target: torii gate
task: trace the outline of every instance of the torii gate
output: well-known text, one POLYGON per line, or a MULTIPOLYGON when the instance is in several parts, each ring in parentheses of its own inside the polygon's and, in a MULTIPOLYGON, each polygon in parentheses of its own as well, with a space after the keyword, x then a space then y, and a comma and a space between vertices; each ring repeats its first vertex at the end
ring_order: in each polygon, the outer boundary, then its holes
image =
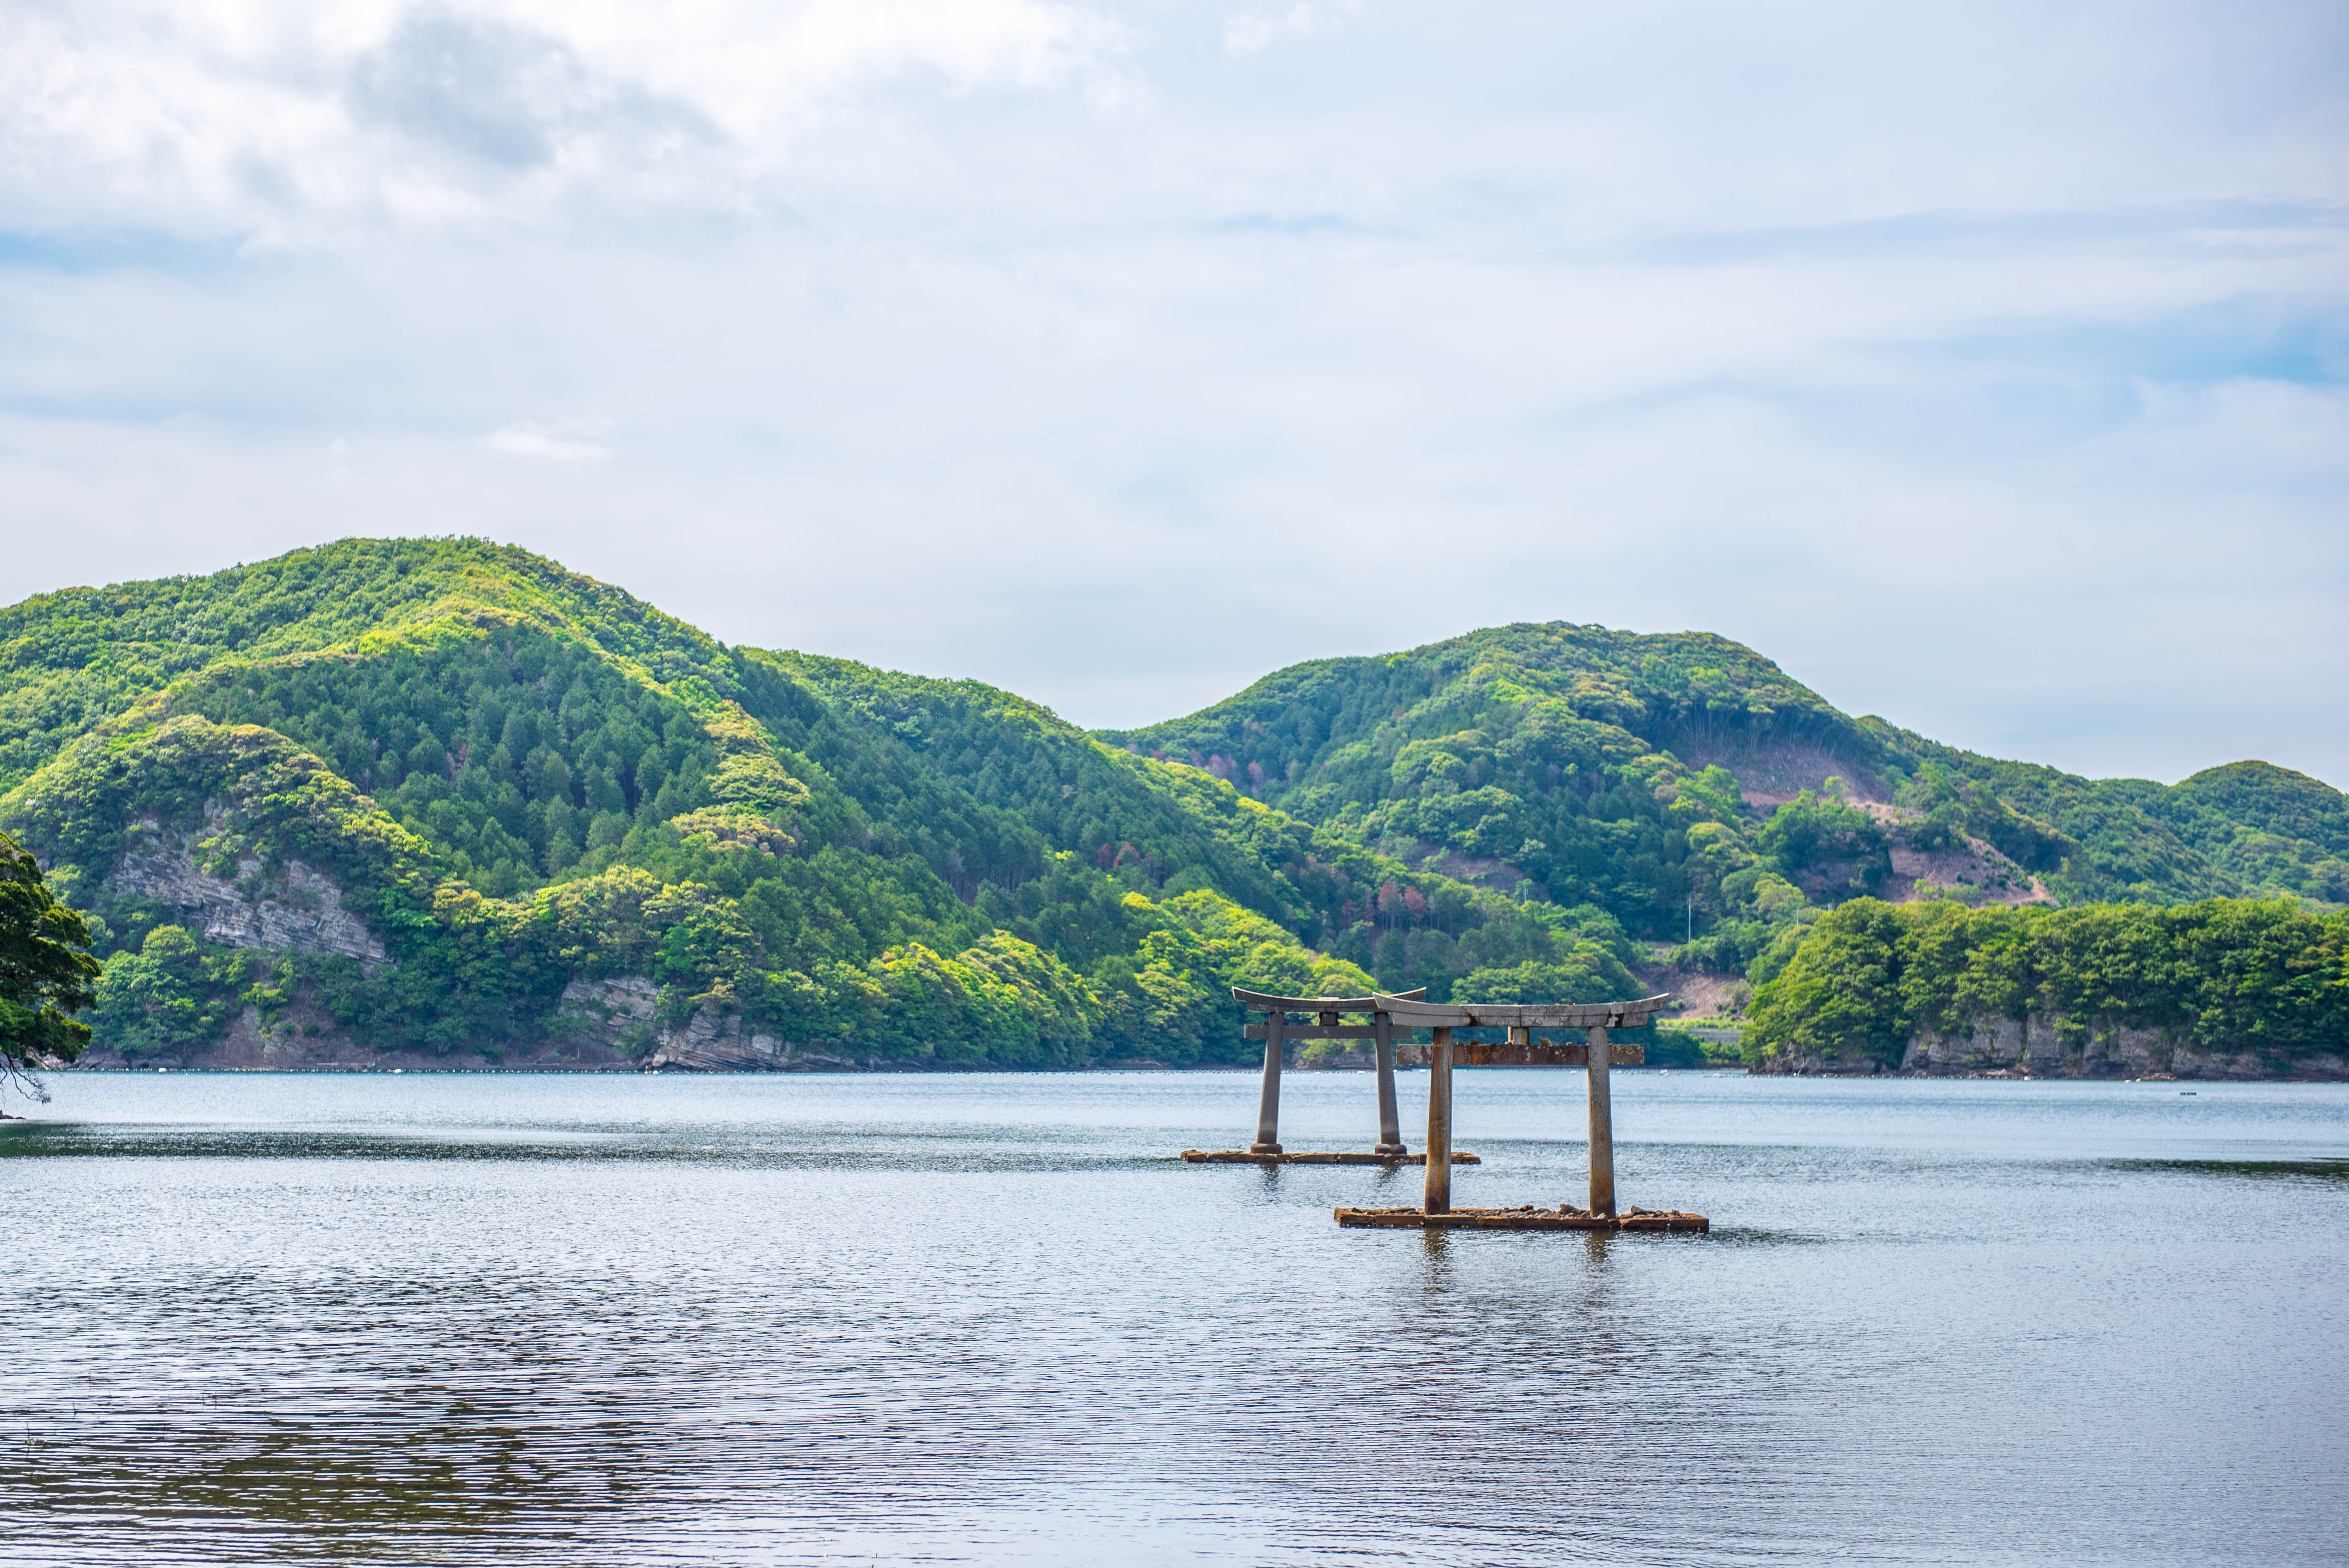
POLYGON ((1635 1001, 1575 1005, 1436 1005, 1396 999, 1390 1012, 1398 1024, 1430 1029, 1429 1165, 1424 1212, 1433 1215, 1450 1212, 1450 1168, 1433 1158, 1439 1142, 1448 1150, 1452 1130, 1452 1068, 1459 1052, 1462 1065, 1533 1065, 1585 1066, 1588 1069, 1588 1213, 1612 1216, 1616 1212, 1611 1129, 1610 1066, 1643 1064, 1644 1047, 1609 1043, 1607 1030, 1645 1026, 1671 999, 1669 992, 1635 1001), (1508 1037, 1506 1043, 1453 1042, 1454 1028, 1505 1026, 1508 1037), (1535 1041, 1531 1032, 1537 1027, 1581 1028, 1587 1032, 1583 1042, 1535 1041))
MULTIPOLYGON (((1390 995, 1310 998, 1272 995, 1233 986, 1232 995, 1245 1008, 1264 1014, 1266 1022, 1246 1026, 1243 1037, 1266 1041, 1257 1137, 1247 1150, 1185 1150, 1181 1157, 1186 1162, 1228 1163, 1399 1164, 1422 1162, 1402 1141, 1395 1087, 1396 1046, 1392 1006, 1423 1005, 1424 988, 1390 995), (1279 1097, 1286 1047, 1290 1040, 1329 1039, 1373 1040, 1377 1070, 1379 1142, 1371 1152, 1288 1152, 1278 1142, 1279 1097), (1286 1021, 1289 1011, 1315 1014, 1314 1023, 1292 1026, 1286 1021), (1340 1025, 1342 1014, 1371 1015, 1371 1025, 1340 1025)), ((1475 1154, 1461 1151, 1451 1154, 1453 1163, 1480 1163, 1475 1154)))
POLYGON ((1610 1043, 1607 1030, 1645 1026, 1671 999, 1668 993, 1631 1001, 1537 1005, 1429 1004, 1423 990, 1358 998, 1290 998, 1233 988, 1242 1006, 1266 1013, 1266 1023, 1245 1033, 1267 1041, 1257 1140, 1248 1151, 1212 1155, 1185 1150, 1185 1161, 1339 1163, 1425 1163, 1425 1202, 1422 1210, 1337 1210, 1340 1226, 1556 1230, 1709 1230, 1704 1215, 1634 1209, 1618 1214, 1613 1170, 1609 1068, 1644 1062, 1643 1047, 1610 1043), (1450 1203, 1451 1165, 1481 1161, 1452 1149, 1452 1066, 1461 1064, 1586 1066, 1588 1070, 1589 1204, 1587 1210, 1453 1210, 1450 1203), (1284 1044, 1288 1038, 1371 1038, 1375 1042, 1381 1141, 1370 1154, 1285 1154, 1278 1140, 1278 1092, 1284 1044), (1410 1157, 1401 1141, 1393 1077, 1396 1027, 1431 1031, 1427 1143, 1423 1157, 1410 1157), (1455 1027, 1506 1027, 1506 1042, 1453 1041, 1455 1027), (1534 1039, 1534 1028, 1584 1029, 1582 1043, 1534 1039), (1340 1013, 1371 1013, 1371 1026, 1340 1026, 1340 1013), (1292 1026, 1285 1021, 1288 1011, 1314 1012, 1317 1023, 1292 1026))

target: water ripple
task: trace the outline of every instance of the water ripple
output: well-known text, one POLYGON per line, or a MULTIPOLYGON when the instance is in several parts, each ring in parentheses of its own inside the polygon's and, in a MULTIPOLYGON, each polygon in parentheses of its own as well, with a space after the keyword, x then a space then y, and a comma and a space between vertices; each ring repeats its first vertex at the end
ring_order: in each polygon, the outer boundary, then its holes
MULTIPOLYGON (((1709 1238, 1339 1232, 1334 1203, 1411 1202, 1418 1171, 1182 1167, 1174 1150, 1227 1140, 1252 1115, 1253 1084, 1233 1077, 1132 1075, 911 1080, 60 1078, 52 1120, 0 1128, 16 1189, 0 1372, 0 1501, 25 1528, 0 1536, 0 1563, 809 1563, 877 1562, 1266 1563, 2303 1563, 2335 1558, 2346 1368, 2334 1328, 2349 1233, 2349 1098, 2315 1085, 2162 1100, 2127 1091, 1948 1093, 1931 1083, 1834 1087, 1633 1074, 1619 1086, 1626 1195, 1713 1213, 1709 1238)), ((1454 1173, 1458 1202, 1557 1202, 1580 1181, 1579 1075, 1490 1075, 1464 1084, 1463 1129, 1487 1163, 1454 1173)), ((1364 1085, 1335 1074, 1290 1086, 1295 1141, 1343 1148, 1360 1138, 1364 1085)))

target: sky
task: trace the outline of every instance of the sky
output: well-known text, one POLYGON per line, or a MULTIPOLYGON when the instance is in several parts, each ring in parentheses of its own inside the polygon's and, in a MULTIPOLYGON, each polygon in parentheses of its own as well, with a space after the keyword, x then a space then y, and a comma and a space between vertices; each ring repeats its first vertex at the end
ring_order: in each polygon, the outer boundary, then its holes
POLYGON ((11 0, 0 25, 0 595, 219 568, 349 535, 474 533, 542 551, 736 643, 804 649, 1011 687, 1087 726, 1129 726, 1194 711, 1295 660, 1393 650, 1513 620, 1715 632, 1755 647, 1836 704, 1984 753, 2160 780, 2254 756, 2349 787, 2349 6, 2259 0, 2067 5, 1327 0, 773 0, 738 2, 11 0))

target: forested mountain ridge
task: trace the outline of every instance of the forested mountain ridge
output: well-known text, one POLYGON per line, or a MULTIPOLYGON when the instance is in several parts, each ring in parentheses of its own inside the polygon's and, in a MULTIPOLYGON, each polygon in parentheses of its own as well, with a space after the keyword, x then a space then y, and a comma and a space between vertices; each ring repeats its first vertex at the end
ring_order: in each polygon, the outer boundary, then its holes
POLYGON ((424 541, 347 541, 218 573, 46 593, 0 609, 0 793, 18 786, 67 740, 181 676, 222 662, 336 649, 355 659, 436 624, 518 618, 583 635, 624 666, 659 679, 709 662, 717 645, 704 634, 616 589, 523 552, 487 547, 451 549, 424 541))
MULTIPOLYGON (((350 541, 228 573, 38 596, 0 614, 0 820, 39 854, 63 894, 96 916, 109 965, 97 1023, 102 1048, 149 1057, 211 1048, 229 1034, 285 1054, 288 1034, 423 1052, 634 1049, 698 1028, 874 1063, 1074 1064, 1101 1059, 1222 1060, 1241 1052, 1228 984, 1361 991, 1371 976, 1305 944, 1397 869, 1202 775, 1104 747, 1035 705, 978 683, 929 681, 802 655, 729 648, 621 593, 522 552, 470 541, 350 541)), ((1522 911, 1499 898, 1422 877, 1410 899, 1472 966, 1547 961, 1605 991, 1628 984, 1622 935, 1598 912, 1522 911)))
POLYGON ((1231 983, 1296 991, 1428 985, 1436 996, 1600 998, 1635 987, 1633 940, 1696 934, 1679 964, 1771 980, 1826 910, 1871 892, 1989 906, 2120 897, 2163 903, 2255 891, 2332 900, 2349 845, 2339 793, 2264 763, 2230 764, 2177 786, 2087 779, 1955 752, 1873 719, 1850 719, 1748 648, 1702 634, 1646 636, 1569 624, 1495 628, 1400 655, 1297 665, 1188 720, 1096 737, 983 682, 931 680, 807 654, 727 646, 623 593, 523 552, 474 541, 351 541, 212 575, 45 594, 0 611, 0 822, 37 852, 64 897, 94 915, 107 967, 96 1026, 110 1058, 295 1060, 397 1052, 529 1059, 1000 1066, 1242 1059, 1231 983))
POLYGON ((1189 759, 1280 809, 1414 864, 1433 864, 1569 902, 1599 902, 1640 934, 1662 936, 1682 928, 1692 895, 1701 919, 1754 913, 1757 859, 1815 897, 1849 890, 1971 893, 1931 878, 1971 855, 2001 902, 2185 901, 2215 896, 2294 896, 2333 904, 2349 900, 2349 802, 2324 784, 2261 762, 2236 762, 2169 787, 2142 779, 2088 780, 2044 767, 1980 758, 1868 717, 1849 718, 1752 650, 1707 634, 1640 634, 1561 623, 1496 627, 1396 655, 1317 661, 1276 672, 1230 699, 1186 717, 1102 738, 1145 754, 1189 759), (1853 815, 1818 820, 1823 789, 1853 815), (1775 820, 1776 849, 1756 856, 1775 820))
POLYGON ((2233 762, 2170 786, 2137 779, 2096 780, 1953 749, 1873 717, 1848 718, 1748 648, 1703 634, 1646 635, 1559 624, 1493 628, 1391 656, 1317 661, 1281 671, 1200 714, 1102 738, 1144 755, 1184 758, 1338 838, 1527 900, 1589 901, 1642 938, 1677 940, 1673 970, 1743 975, 1754 991, 1745 1058, 1773 1071, 1991 1070, 2344 1077, 2349 1062, 2349 800, 2323 783, 2261 761, 2233 762))

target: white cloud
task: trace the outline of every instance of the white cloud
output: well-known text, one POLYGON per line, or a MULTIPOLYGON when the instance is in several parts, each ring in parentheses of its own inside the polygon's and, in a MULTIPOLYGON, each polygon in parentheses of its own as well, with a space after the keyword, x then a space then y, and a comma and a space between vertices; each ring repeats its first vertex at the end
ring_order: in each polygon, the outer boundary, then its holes
POLYGON ((544 550, 735 639, 1002 681, 1090 722, 1133 722, 1196 707, 1278 663, 1547 616, 1740 635, 1852 706, 1992 752, 2166 777, 2245 754, 2349 778, 2349 565, 2338 522, 2349 500, 2349 168, 2339 8, 2259 0, 2222 16, 2199 5, 1827 5, 1257 6, 1246 16, 1146 1, 874 4, 780 7, 18 5, 0 19, 0 521, 21 585, 194 570, 343 532, 479 531, 544 550))
POLYGON ((462 5, 360 0, 273 4, 222 0, 91 0, 0 9, 0 178, 17 222, 235 232, 269 241, 319 242, 354 223, 543 218, 579 201, 627 209, 731 211, 754 202, 800 133, 832 103, 864 86, 916 75, 954 91, 1050 86, 1100 66, 1117 35, 1100 20, 1061 0, 673 0, 666 4, 494 0, 462 5))
POLYGON ((1225 50, 1234 56, 1254 55, 1282 38, 1311 36, 1340 23, 1360 10, 1358 0, 1299 0, 1283 9, 1239 13, 1226 18, 1222 35, 1225 50))
POLYGON ((515 422, 480 438, 480 446, 485 450, 503 456, 572 464, 601 462, 614 456, 614 449, 601 438, 608 434, 608 421, 564 421, 551 426, 531 421, 515 422))

